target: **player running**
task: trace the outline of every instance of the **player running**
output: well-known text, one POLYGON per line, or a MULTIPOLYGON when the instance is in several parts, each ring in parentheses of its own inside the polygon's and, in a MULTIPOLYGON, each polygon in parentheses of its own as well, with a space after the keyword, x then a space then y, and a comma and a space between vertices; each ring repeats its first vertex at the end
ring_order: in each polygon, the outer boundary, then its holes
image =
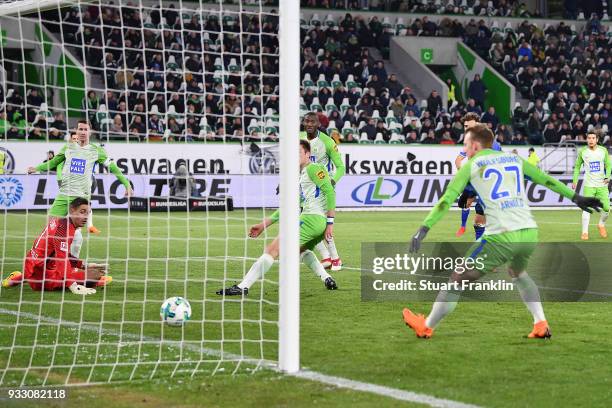
MULTIPOLYGON (((577 182, 579 177, 581 165, 585 167, 583 195, 587 197, 594 197, 600 200, 603 204, 603 208, 598 225, 599 234, 603 238, 607 238, 608 234, 605 225, 609 215, 610 206, 610 202, 608 186, 612 169, 610 157, 606 148, 597 144, 600 138, 599 132, 589 132, 587 135, 587 145, 578 151, 577 158, 574 168, 572 188, 577 191, 577 182)), ((590 212, 582 211, 582 229, 581 240, 589 240, 588 232, 590 220, 590 212)))
POLYGON ((126 197, 132 196, 132 189, 127 179, 101 146, 90 143, 90 128, 88 122, 80 119, 77 126, 77 143, 67 143, 52 160, 42 163, 35 167, 29 167, 27 171, 29 175, 36 172, 45 172, 55 168, 61 173, 61 185, 57 196, 49 212, 50 217, 65 217, 68 212, 68 205, 74 198, 79 197, 90 199, 92 187, 93 170, 96 163, 103 165, 109 169, 126 188, 126 197))
MULTIPOLYGON (((302 210, 300 217, 300 245, 301 259, 324 283, 326 288, 330 290, 338 289, 336 283, 321 264, 312 250, 323 238, 330 239, 333 235, 333 227, 335 212, 335 192, 326 169, 320 164, 311 162, 311 151, 309 142, 305 140, 300 140, 300 191, 302 210)), ((247 295, 250 287, 270 269, 279 254, 279 237, 277 236, 266 248, 264 253, 251 267, 247 274, 239 284, 217 291, 216 294, 230 296, 247 295)), ((250 238, 256 238, 268 227, 278 221, 279 217, 278 209, 269 218, 265 218, 262 222, 251 227, 249 234, 250 238)))
MULTIPOLYGON (((528 338, 549 338, 551 334, 540 299, 538 288, 526 271, 528 260, 538 242, 537 225, 528 206, 524 190, 524 180, 527 175, 533 182, 545 186, 555 192, 568 198, 585 211, 600 210, 601 204, 597 198, 582 197, 557 180, 549 176, 516 155, 492 150, 493 134, 486 126, 478 124, 470 129, 466 147, 468 161, 450 183, 442 197, 426 218, 412 239, 411 252, 417 252, 427 233, 444 215, 470 181, 485 204, 485 211, 489 224, 481 241, 473 244, 469 251, 469 258, 481 258, 484 269, 470 269, 461 274, 454 271, 451 276, 451 281, 457 282, 477 280, 486 273, 508 263, 508 271, 534 321, 534 327, 528 338)), ((430 338, 439 322, 455 309, 461 292, 442 290, 438 295, 430 313, 427 317, 415 314, 406 307, 403 311, 403 317, 406 324, 413 329, 419 338, 430 338)))
POLYGON ((73 246, 74 238, 78 230, 86 224, 90 208, 88 200, 84 198, 75 198, 69 205, 69 213, 67 218, 51 218, 48 224, 35 241, 24 261, 24 273, 18 272, 12 272, 2 283, 3 287, 10 287, 20 284, 24 276, 33 290, 54 290, 68 288, 73 294, 86 295, 97 293, 94 287, 105 286, 111 282, 112 278, 106 275, 106 265, 96 264, 86 265, 79 257, 78 251, 80 247, 73 246))
MULTIPOLYGON (((474 225, 475 239, 478 240, 483 234, 485 230, 486 222, 482 200, 480 200, 475 190, 471 184, 468 184, 458 200, 458 206, 462 209, 461 214, 461 224, 460 228, 456 233, 457 238, 465 234, 467 221, 469 217, 471 207, 473 202, 476 201, 475 209, 476 213, 474 221, 474 225)), ((462 119, 465 134, 464 137, 464 147, 455 160, 455 164, 458 171, 461 167, 463 160, 467 157, 465 149, 467 135, 467 131, 472 127, 479 123, 479 115, 473 112, 468 112, 462 119)), ((494 140, 492 149, 498 151, 502 150, 498 142, 494 140)))
MULTIPOLYGON (((346 172, 344 163, 334 140, 325 133, 319 130, 320 123, 316 112, 309 112, 304 116, 303 123, 304 131, 300 132, 300 139, 304 139, 309 141, 311 148, 311 161, 323 165, 329 173, 331 177, 332 186, 334 186, 346 172)), ((322 258, 321 262, 326 269, 331 268, 332 272, 341 270, 342 262, 338 254, 333 236, 318 243, 316 247, 322 258)))

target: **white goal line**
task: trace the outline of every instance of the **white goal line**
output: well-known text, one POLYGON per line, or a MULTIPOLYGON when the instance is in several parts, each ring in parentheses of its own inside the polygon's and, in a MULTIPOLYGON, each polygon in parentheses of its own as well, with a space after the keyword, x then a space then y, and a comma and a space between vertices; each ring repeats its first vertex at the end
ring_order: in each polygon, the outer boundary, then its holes
MULTIPOLYGON (((310 370, 301 370, 292 374, 283 373, 285 375, 326 384, 339 388, 370 393, 402 401, 418 403, 439 408, 478 408, 478 406, 440 398, 428 395, 365 382, 357 381, 342 377, 333 376, 310 370)), ((99 326, 49 317, 26 312, 19 312, 12 310, 0 308, 0 313, 43 322, 77 328, 81 330, 115 336, 136 341, 160 341, 153 337, 122 332, 103 328, 99 326)), ((255 371, 259 369, 267 369, 282 373, 278 368, 276 362, 264 359, 257 359, 190 344, 182 344, 187 349, 219 358, 223 362, 238 362, 256 366, 255 371)), ((112 383, 97 382, 89 384, 63 384, 60 386, 80 386, 103 385, 112 383)), ((115 383, 125 383, 131 381, 112 382, 115 383)), ((49 388, 56 385, 48 385, 49 388)))

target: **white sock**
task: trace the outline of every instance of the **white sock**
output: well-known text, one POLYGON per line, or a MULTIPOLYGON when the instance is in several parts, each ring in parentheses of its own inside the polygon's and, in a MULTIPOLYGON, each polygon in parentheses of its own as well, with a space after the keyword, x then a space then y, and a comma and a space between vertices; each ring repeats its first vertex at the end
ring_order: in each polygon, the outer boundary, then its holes
POLYGON ((513 282, 516 286, 524 303, 533 316, 534 324, 540 321, 546 320, 541 302, 539 291, 537 286, 530 276, 525 272, 521 272, 517 278, 513 278, 513 282))
POLYGON ((599 225, 600 225, 604 226, 609 216, 609 212, 605 212, 603 210, 600 216, 599 225))
POLYGON ((70 249, 70 253, 73 257, 78 258, 79 258, 80 251, 83 243, 83 238, 82 233, 80 228, 76 229, 70 249))
POLYGON ((87 227, 89 228, 93 226, 93 210, 90 210, 89 215, 87 221, 87 227))
POLYGON ((426 322, 426 326, 433 329, 444 317, 452 312, 456 308, 458 301, 460 297, 460 292, 443 290, 439 292, 431 311, 427 317, 426 322))
POLYGON ((255 281, 259 279, 270 269, 274 262, 274 258, 270 255, 265 252, 251 267, 246 275, 243 279, 237 286, 242 289, 251 287, 255 281))
POLYGON ((316 247, 315 247, 321 256, 322 259, 325 259, 330 258, 330 253, 325 243, 325 240, 323 240, 317 244, 316 247))
POLYGON ((582 233, 588 233, 589 226, 590 220, 590 213, 583 211, 582 214, 582 233))
POLYGON ((301 261, 307 265, 317 276, 319 276, 322 281, 325 281, 329 277, 331 277, 326 271, 319 261, 314 253, 310 250, 305 250, 301 255, 301 261))
POLYGON ((333 238, 330 240, 325 240, 327 244, 327 247, 329 251, 331 259, 336 260, 334 259, 339 259, 339 255, 336 248, 333 238))

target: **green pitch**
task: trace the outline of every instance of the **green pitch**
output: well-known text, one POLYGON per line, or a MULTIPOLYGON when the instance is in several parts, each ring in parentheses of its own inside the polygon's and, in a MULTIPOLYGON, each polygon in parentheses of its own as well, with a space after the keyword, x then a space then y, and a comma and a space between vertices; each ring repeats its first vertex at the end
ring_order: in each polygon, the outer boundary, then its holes
MULTIPOLYGON (((95 222, 102 235, 86 237, 82 255, 98 261, 109 260, 113 284, 84 300, 68 292, 36 293, 28 287, 0 289, 0 373, 5 387, 21 383, 27 370, 26 384, 35 385, 45 383, 122 381, 118 384, 69 389, 69 401, 61 406, 128 407, 168 405, 195 406, 348 406, 401 406, 397 400, 288 377, 266 370, 253 370, 265 360, 276 360, 278 278, 276 265, 263 284, 254 285, 245 303, 234 299, 222 303, 213 291, 238 281, 263 248, 266 239, 244 239, 249 225, 261 219, 262 211, 234 211, 226 218, 223 213, 155 214, 112 212, 95 211, 95 222), (165 297, 186 295, 193 308, 193 321, 182 328, 165 327, 159 323, 159 308, 165 297)), ((553 334, 552 341, 534 341, 523 338, 531 330, 531 317, 521 303, 460 303, 456 311, 442 323, 430 341, 417 340, 401 319, 402 303, 361 302, 359 272, 361 241, 407 241, 424 217, 425 212, 342 212, 337 215, 336 242, 346 268, 334 275, 340 290, 329 293, 318 278, 303 267, 301 273, 301 358, 303 367, 322 373, 482 406, 607 406, 612 396, 612 379, 609 363, 612 359, 612 305, 605 303, 544 303, 553 334)), ((0 218, 0 267, 4 276, 20 267, 20 260, 44 225, 44 213, 10 213, 0 218)), ((580 212, 574 211, 536 211, 541 241, 574 241, 580 238, 580 212)), ((428 234, 428 241, 453 241, 460 215, 453 211, 428 234)), ((431 304, 407 304, 416 311, 427 313, 431 304)), ((602 242, 592 225, 591 240, 602 242)), ((470 241, 474 234, 469 229, 461 241, 470 241)), ((276 226, 267 234, 270 239, 276 232, 276 226)), ((40 406, 40 399, 28 406, 40 406)))

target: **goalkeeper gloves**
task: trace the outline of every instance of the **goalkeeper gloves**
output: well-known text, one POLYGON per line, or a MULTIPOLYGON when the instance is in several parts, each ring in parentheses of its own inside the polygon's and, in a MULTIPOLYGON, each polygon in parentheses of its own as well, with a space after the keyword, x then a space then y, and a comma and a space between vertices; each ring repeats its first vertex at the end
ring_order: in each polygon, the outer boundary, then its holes
POLYGON ((413 253, 419 250, 421 245, 421 243, 425 238, 429 230, 429 228, 425 226, 421 226, 414 236, 413 237, 411 243, 410 252, 413 253))
POLYGON ((599 199, 592 197, 584 197, 576 193, 572 200, 573 204, 574 203, 584 211, 591 213, 593 209, 594 211, 601 212, 602 204, 599 199))
POLYGON ((69 287, 70 291, 74 294, 86 296, 84 295, 88 295, 95 294, 96 290, 92 288, 88 288, 75 282, 69 287))

